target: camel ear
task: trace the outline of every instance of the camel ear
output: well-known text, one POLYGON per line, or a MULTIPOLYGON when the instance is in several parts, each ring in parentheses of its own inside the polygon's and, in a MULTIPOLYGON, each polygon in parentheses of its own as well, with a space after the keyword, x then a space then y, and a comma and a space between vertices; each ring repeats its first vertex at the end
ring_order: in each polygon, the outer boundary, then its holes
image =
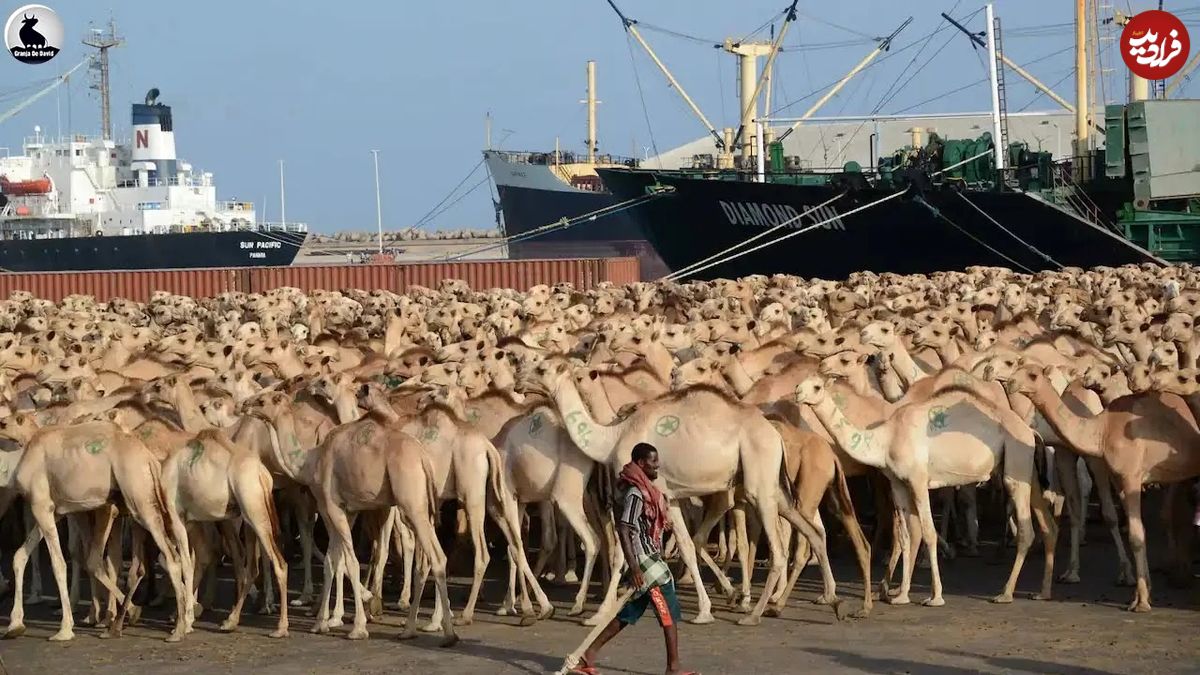
POLYGON ((732 355, 738 354, 741 350, 741 347, 735 343, 730 345, 729 354, 732 355))
POLYGON ((503 350, 498 350, 494 357, 498 361, 503 360, 507 356, 507 352, 503 350))
POLYGON ((47 333, 46 338, 46 342, 52 341, 56 338, 57 334, 56 330, 52 330, 47 333))
POLYGON ((757 321, 755 320, 750 320, 747 324, 747 329, 750 330, 754 330, 757 326, 757 321))

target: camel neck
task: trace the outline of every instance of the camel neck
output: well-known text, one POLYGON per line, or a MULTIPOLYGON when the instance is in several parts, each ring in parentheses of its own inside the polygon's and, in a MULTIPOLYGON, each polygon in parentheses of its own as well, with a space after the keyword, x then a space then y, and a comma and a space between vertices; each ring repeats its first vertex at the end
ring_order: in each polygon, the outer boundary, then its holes
POLYGON ((361 412, 357 404, 355 397, 352 392, 339 391, 333 403, 340 424, 344 424, 355 421, 361 417, 361 412))
POLYGON ((956 339, 952 337, 948 341, 938 346, 936 351, 944 366, 954 363, 962 356, 962 351, 956 339))
POLYGON ((551 394, 571 439, 582 452, 592 459, 603 464, 608 464, 613 455, 616 443, 624 426, 624 422, 609 426, 598 423, 592 416, 582 399, 572 377, 568 376, 562 378, 559 385, 551 394))
POLYGON ((722 371, 727 381, 739 397, 745 396, 754 386, 754 380, 751 378, 741 360, 737 355, 731 355, 727 358, 725 366, 722 371))
POLYGON ((897 340, 895 344, 891 349, 893 366, 897 374, 906 386, 910 387, 926 375, 920 368, 912 357, 908 350, 901 341, 897 340))
POLYGON ((186 378, 181 378, 175 386, 175 406, 179 416, 181 424, 184 430, 191 433, 196 433, 211 426, 201 412, 190 387, 187 383, 186 378))
POLYGON ((826 396, 816 404, 811 406, 818 419, 847 455, 865 465, 884 469, 886 453, 890 445, 890 430, 886 423, 869 429, 860 428, 851 422, 830 396, 826 396))
POLYGON ((660 382, 669 382, 674 365, 673 359, 670 353, 664 346, 657 342, 653 342, 642 356, 654 371, 660 382))
POLYGON ((1029 398, 1058 435, 1078 452, 1086 455, 1101 456, 1102 452, 1101 443, 1106 416, 1111 413, 1104 412, 1092 417, 1082 417, 1072 411, 1048 380, 1041 377, 1034 391, 1028 394, 1029 398))

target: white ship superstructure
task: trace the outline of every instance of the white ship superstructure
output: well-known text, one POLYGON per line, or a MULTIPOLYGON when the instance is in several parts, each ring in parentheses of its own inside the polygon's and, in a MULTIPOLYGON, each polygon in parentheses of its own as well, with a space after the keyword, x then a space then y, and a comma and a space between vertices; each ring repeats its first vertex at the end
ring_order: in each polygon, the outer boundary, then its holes
MULTIPOLYGON (((156 101, 157 90, 152 90, 145 103, 132 105, 132 142, 119 143, 103 138, 77 135, 63 138, 46 138, 36 126, 34 135, 25 139, 23 155, 0 157, 0 189, 7 203, 0 205, 0 227, 5 239, 55 238, 96 235, 106 236, 240 230, 256 226, 254 204, 244 201, 218 201, 212 173, 195 170, 191 164, 176 157, 171 108, 156 101)), ((302 224, 294 224, 289 230, 303 231, 302 224)))

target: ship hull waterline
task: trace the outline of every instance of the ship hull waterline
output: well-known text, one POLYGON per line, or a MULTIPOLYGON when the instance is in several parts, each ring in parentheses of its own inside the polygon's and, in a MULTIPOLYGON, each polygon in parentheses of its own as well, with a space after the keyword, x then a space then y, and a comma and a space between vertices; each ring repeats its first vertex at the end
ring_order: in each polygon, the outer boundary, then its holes
MULTIPOLYGON (((951 188, 927 190, 914 200, 912 193, 848 216, 847 212, 892 194, 894 190, 868 188, 847 194, 825 208, 731 253, 746 250, 837 215, 834 221, 754 252, 684 276, 704 280, 779 273, 840 280, 859 270, 911 274, 963 269, 973 265, 1003 266, 1019 271, 1058 269, 1058 265, 1086 267, 1162 261, 1114 232, 1092 224, 1040 198, 1020 192, 967 191, 961 195, 951 188)), ((841 190, 830 186, 804 186, 684 177, 639 170, 600 169, 601 179, 618 200, 646 194, 647 188, 656 183, 674 189, 670 195, 651 201, 631 214, 668 267, 677 271, 735 246, 796 214, 803 213, 837 196, 841 190)))
POLYGON ((34 239, 30 240, 18 239, 0 241, 0 271, 17 272, 55 272, 284 266, 291 265, 308 233, 241 231, 204 232, 34 239))

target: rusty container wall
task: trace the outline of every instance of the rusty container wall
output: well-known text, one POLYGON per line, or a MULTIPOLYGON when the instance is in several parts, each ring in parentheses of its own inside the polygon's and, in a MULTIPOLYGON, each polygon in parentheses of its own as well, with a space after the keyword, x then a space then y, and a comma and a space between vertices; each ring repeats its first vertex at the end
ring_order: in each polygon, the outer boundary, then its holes
POLYGON ((604 259, 557 259, 535 260, 480 261, 399 265, 401 283, 404 288, 414 285, 436 288, 443 279, 459 279, 468 283, 472 289, 481 290, 496 288, 512 288, 523 292, 535 285, 569 282, 579 289, 591 289, 604 278, 604 259))
POLYGON ((72 294, 92 295, 97 301, 105 302, 117 297, 140 302, 148 301, 156 290, 194 297, 207 297, 239 289, 237 271, 232 269, 201 269, 197 270, 172 270, 54 273, 20 273, 0 274, 0 298, 7 298, 15 291, 28 291, 39 298, 57 302, 72 294))
POLYGON ((641 261, 635 257, 623 257, 619 258, 610 258, 603 260, 605 270, 603 280, 610 282, 618 286, 634 283, 641 280, 642 268, 641 261))
POLYGON ((307 293, 318 290, 333 291, 354 288, 367 290, 384 289, 399 293, 397 265, 358 265, 306 266, 253 268, 249 270, 249 287, 242 289, 248 292, 262 293, 279 287, 295 287, 307 293))

